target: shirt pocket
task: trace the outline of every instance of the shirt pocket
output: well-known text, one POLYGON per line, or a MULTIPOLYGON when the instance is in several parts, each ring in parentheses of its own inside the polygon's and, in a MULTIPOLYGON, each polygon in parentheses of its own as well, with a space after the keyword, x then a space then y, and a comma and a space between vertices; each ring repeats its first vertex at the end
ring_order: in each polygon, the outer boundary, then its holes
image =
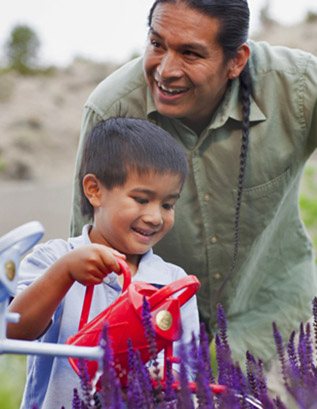
MULTIPOLYGON (((263 231, 274 219, 278 219, 279 211, 287 199, 286 194, 287 196, 290 185, 291 173, 291 168, 287 168, 283 173, 270 180, 252 187, 245 187, 242 194, 240 214, 240 230, 247 229, 246 233, 253 238, 263 231)), ((238 189, 233 189, 233 199, 234 207, 236 207, 237 195, 238 189)))

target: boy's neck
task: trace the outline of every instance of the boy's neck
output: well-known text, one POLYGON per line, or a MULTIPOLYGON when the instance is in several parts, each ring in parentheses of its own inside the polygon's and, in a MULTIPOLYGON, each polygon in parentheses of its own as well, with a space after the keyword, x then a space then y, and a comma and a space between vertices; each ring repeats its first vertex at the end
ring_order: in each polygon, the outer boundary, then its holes
POLYGON ((140 255, 127 255, 126 261, 128 265, 131 272, 132 277, 135 275, 138 269, 138 266, 142 256, 140 255))

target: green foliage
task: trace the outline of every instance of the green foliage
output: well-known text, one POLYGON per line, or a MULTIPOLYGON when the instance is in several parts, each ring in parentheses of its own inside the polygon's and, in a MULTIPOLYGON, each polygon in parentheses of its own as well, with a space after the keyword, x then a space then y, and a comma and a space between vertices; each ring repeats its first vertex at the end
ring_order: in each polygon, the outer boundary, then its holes
POLYGON ((12 29, 9 40, 7 41, 6 48, 7 56, 9 63, 9 68, 13 69, 23 74, 27 74, 31 72, 35 65, 38 51, 40 46, 40 42, 36 32, 26 25, 17 25, 12 29))
POLYGON ((18 409, 20 405, 21 400, 24 387, 25 379, 25 373, 26 357, 22 356, 14 355, 2 355, 0 358, 0 408, 7 409, 18 409))
POLYGON ((317 20, 317 13, 312 11, 308 11, 306 17, 306 22, 309 23, 315 23, 317 20))
POLYGON ((312 239, 314 244, 316 257, 317 257, 317 193, 317 167, 316 162, 312 161, 306 166, 303 179, 300 192, 300 200, 299 200, 302 219, 312 239))

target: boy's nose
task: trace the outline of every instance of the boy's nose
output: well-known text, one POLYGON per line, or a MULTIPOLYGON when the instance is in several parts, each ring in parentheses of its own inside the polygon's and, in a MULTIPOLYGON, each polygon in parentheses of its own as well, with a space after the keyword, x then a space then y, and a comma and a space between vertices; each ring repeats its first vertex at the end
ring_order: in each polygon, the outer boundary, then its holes
POLYGON ((163 223, 163 219, 161 211, 158 207, 154 206, 152 206, 143 217, 144 222, 149 223, 155 226, 158 226, 162 224, 163 223))

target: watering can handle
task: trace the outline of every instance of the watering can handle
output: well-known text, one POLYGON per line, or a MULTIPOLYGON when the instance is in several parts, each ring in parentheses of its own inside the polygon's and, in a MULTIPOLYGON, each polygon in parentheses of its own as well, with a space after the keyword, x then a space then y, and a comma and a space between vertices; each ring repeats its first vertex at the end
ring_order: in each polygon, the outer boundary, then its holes
MULTIPOLYGON (((86 287, 85 296, 80 320, 79 325, 79 330, 88 322, 88 318, 92 300, 93 295, 94 287, 93 285, 86 287)), ((117 260, 121 270, 121 274, 123 274, 124 280, 122 290, 122 294, 127 288, 131 282, 131 273, 129 268, 127 264, 124 260, 117 258, 117 260)))
POLYGON ((196 276, 190 275, 171 283, 162 288, 149 297, 148 301, 151 309, 154 307, 166 298, 185 288, 185 289, 177 298, 181 306, 189 300, 198 290, 200 286, 200 283, 196 276))

